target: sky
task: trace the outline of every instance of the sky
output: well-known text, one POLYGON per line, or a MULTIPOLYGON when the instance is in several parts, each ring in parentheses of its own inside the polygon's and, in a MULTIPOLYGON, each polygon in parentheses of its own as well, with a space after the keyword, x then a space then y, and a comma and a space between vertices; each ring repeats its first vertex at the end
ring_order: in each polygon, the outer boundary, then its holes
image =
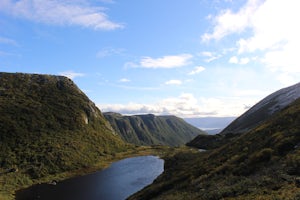
POLYGON ((66 76, 73 80, 77 85, 103 112, 112 111, 127 115, 152 113, 158 115, 174 115, 185 118, 190 117, 214 117, 239 116, 257 102, 271 93, 300 81, 300 61, 299 57, 300 47, 299 9, 300 1, 294 0, 161 0, 17 0, 0 0, 0 71, 5 72, 40 73, 66 76))

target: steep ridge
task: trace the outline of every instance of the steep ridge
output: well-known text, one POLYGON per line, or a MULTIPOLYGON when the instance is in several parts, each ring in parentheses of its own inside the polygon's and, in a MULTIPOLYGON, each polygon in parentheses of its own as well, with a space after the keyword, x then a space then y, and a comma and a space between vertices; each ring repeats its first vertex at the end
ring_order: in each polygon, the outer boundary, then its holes
POLYGON ((99 161, 101 157, 107 155, 124 150, 126 145, 119 136, 113 134, 111 126, 105 119, 99 109, 88 98, 70 79, 60 76, 14 73, 0 73, 0 164, 0 171, 4 172, 10 169, 18 169, 19 173, 24 174, 25 180, 28 180, 62 172, 79 169, 90 166, 99 161))
POLYGON ((274 113, 279 111, 300 97, 300 83, 296 84, 286 88, 281 89, 273 93, 266 97, 256 104, 226 127, 220 134, 233 133, 242 133, 247 131, 253 128, 261 123, 274 113))
POLYGON ((206 133, 197 128, 189 124, 182 119, 174 116, 156 116, 151 114, 145 115, 124 116, 118 113, 107 112, 109 113, 103 113, 105 117, 111 124, 116 133, 120 135, 124 140, 130 143, 138 145, 167 145, 174 146, 183 145, 187 142, 191 140, 200 134, 204 134, 206 133))
POLYGON ((300 97, 300 83, 281 89, 269 95, 256 104, 243 114, 227 126, 221 133, 216 135, 198 136, 194 140, 190 141, 187 145, 203 149, 212 149, 220 146, 227 143, 232 140, 236 137, 238 137, 240 133, 244 133, 254 128, 265 121, 269 118, 274 114, 280 111, 300 97))
POLYGON ((261 199, 300 199, 300 109, 300 97, 298 99, 283 109, 275 113, 264 122, 253 129, 241 135, 228 143, 223 145, 219 148, 209 151, 198 153, 183 153, 170 157, 166 158, 164 173, 151 185, 128 199, 195 199, 203 200, 216 199, 236 199, 240 200, 261 199))

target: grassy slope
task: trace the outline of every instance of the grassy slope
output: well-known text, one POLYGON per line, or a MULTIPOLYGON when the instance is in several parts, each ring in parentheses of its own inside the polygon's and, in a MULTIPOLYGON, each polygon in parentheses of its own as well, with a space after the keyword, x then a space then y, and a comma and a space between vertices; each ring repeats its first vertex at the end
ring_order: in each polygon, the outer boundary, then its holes
POLYGON ((147 115, 123 116, 117 113, 104 113, 104 115, 110 122, 115 131, 126 141, 138 145, 158 145, 156 144, 174 146, 183 145, 187 142, 191 140, 195 137, 200 134, 204 134, 206 133, 197 128, 185 122, 184 120, 174 116, 156 116, 151 114, 147 115))
POLYGON ((300 188, 296 181, 300 175, 300 98, 294 103, 259 126, 217 149, 201 153, 182 153, 166 158, 165 171, 153 184, 130 198, 131 199, 203 199, 207 200, 212 199, 300 199, 300 188))
POLYGON ((113 134, 111 127, 100 112, 95 106, 77 87, 72 81, 64 77, 41 75, 17 74, 0 73, 0 180, 0 200, 1 194, 9 192, 4 188, 19 188, 23 185, 28 185, 36 180, 49 176, 73 170, 76 170, 91 166, 107 156, 126 150, 128 145, 123 142, 119 136, 113 134), (10 169, 18 169, 18 172, 13 175, 5 172, 10 169))

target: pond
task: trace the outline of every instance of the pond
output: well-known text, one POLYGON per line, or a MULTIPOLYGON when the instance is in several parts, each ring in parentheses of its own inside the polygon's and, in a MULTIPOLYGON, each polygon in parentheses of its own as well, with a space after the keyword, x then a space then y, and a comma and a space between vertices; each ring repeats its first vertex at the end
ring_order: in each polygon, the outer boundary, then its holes
POLYGON ((121 200, 125 199, 153 182, 155 178, 163 172, 164 164, 163 160, 155 156, 138 156, 140 157, 129 158, 113 163, 109 168, 95 173, 69 179, 59 182, 55 185, 47 184, 39 184, 23 190, 18 191, 16 194, 16 200, 32 200, 36 199, 43 200, 65 200, 69 199, 76 200, 121 200))

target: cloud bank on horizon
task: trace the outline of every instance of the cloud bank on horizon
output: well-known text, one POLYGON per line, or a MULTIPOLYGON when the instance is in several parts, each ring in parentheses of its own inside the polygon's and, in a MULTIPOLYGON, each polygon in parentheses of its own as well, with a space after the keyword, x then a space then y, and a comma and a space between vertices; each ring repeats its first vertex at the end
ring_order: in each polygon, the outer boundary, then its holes
POLYGON ((283 87, 299 82, 300 73, 299 60, 297 56, 300 46, 300 31, 297 20, 300 16, 298 9, 300 2, 292 0, 239 0, 235 1, 225 0, 218 1, 194 0, 187 2, 166 0, 162 2, 157 0, 149 1, 128 2, 107 0, 92 1, 86 0, 17 0, 0 0, 0 52, 0 71, 55 74, 67 76, 75 81, 99 107, 103 111, 119 112, 123 114, 138 114, 151 113, 159 115, 171 114, 183 117, 208 116, 238 116, 265 96, 283 87))

